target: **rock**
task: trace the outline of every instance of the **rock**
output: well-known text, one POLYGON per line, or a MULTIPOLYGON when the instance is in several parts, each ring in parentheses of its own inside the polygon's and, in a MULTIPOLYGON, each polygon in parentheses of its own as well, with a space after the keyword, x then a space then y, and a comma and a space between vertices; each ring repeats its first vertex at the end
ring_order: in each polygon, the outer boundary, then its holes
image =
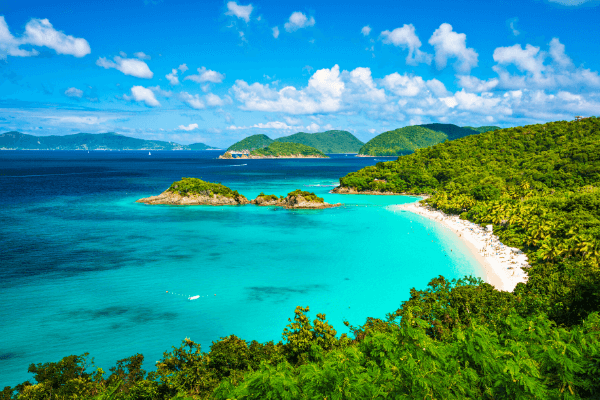
POLYGON ((242 205, 249 204, 249 201, 245 197, 241 195, 236 198, 213 194, 212 196, 208 193, 196 194, 185 196, 167 190, 157 196, 153 196, 137 200, 136 202, 152 205, 211 205, 215 206, 232 205, 242 205))

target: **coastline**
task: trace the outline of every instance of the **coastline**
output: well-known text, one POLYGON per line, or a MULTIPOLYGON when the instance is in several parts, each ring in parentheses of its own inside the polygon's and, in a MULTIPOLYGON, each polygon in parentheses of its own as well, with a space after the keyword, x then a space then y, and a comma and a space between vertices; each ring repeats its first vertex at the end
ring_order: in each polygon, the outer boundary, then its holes
POLYGON ((417 202, 399 205, 387 206, 392 212, 405 211, 417 214, 435 221, 452 230, 467 247, 483 268, 486 276, 485 281, 499 290, 512 292, 518 283, 527 283, 527 274, 520 268, 530 266, 527 262, 527 257, 521 250, 504 245, 500 242, 498 237, 469 221, 461 220, 458 216, 445 214, 441 211, 431 209, 417 202))

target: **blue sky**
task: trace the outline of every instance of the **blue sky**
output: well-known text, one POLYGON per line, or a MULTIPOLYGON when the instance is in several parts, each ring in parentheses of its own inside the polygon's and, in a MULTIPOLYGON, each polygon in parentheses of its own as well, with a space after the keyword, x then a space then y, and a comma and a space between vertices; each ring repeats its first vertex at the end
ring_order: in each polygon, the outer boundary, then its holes
POLYGON ((60 135, 81 132, 98 133, 112 131, 131 136, 188 143, 200 142, 223 147, 251 134, 264 133, 273 138, 300 132, 346 129, 365 141, 384 131, 414 124, 439 122, 478 126, 487 125, 512 126, 600 114, 600 2, 596 0, 442 1, 262 1, 191 2, 164 0, 52 1, 0 0, 0 132, 14 130, 37 135, 60 135))

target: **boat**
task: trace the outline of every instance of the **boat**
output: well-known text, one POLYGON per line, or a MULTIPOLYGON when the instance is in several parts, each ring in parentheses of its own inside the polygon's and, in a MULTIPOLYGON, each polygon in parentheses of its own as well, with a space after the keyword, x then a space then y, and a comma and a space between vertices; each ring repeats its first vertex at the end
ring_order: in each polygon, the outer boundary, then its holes
POLYGON ((151 155, 150 151, 149 154, 150 155, 151 155))
POLYGON ((192 296, 188 297, 188 301, 189 299, 190 301, 198 299, 200 296, 198 295, 194 296, 192 296))

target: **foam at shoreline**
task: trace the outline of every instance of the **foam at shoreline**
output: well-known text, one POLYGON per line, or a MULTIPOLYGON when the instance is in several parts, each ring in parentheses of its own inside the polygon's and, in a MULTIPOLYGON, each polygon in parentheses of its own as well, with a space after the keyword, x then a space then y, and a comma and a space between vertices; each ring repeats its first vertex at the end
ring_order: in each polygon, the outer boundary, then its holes
POLYGON ((391 211, 408 211, 436 221, 455 232, 466 245, 484 269, 487 282, 499 290, 512 291, 518 283, 527 281, 527 275, 521 267, 528 267, 527 256, 519 249, 509 247, 501 243, 498 237, 487 231, 476 224, 465 220, 461 220, 458 216, 448 215, 442 212, 423 205, 417 202, 405 204, 388 206, 391 211))

